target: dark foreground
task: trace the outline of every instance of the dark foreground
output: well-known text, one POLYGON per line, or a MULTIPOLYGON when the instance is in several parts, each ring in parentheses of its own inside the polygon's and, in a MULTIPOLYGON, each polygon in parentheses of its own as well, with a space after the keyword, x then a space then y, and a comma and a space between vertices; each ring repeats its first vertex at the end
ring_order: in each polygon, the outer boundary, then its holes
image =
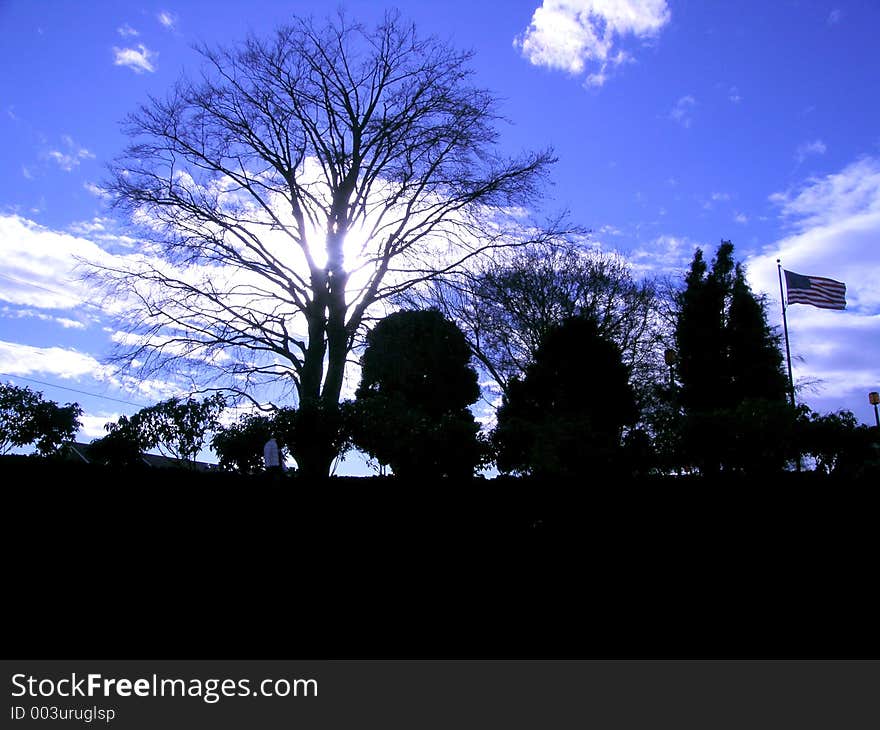
POLYGON ((405 483, 378 479, 340 479, 314 484, 159 471, 119 474, 92 467, 9 458, 0 461, 2 471, 7 655, 11 658, 672 657, 880 657, 874 590, 878 577, 877 485, 847 483, 794 474, 766 485, 750 480, 587 480, 581 485, 490 480, 467 483, 405 483))

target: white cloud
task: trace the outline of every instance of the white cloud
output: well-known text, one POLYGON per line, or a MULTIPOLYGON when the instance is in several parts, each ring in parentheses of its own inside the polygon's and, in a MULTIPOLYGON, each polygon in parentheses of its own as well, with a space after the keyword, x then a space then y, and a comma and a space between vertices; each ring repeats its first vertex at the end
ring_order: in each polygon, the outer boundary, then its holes
POLYGON ((26 166, 22 165, 21 169, 23 177, 28 180, 33 180, 34 176, 31 170, 26 166))
POLYGON ((733 219, 735 223, 746 225, 749 221, 748 216, 740 212, 736 212, 733 219))
POLYGON ((114 65, 125 66, 132 69, 135 73, 152 72, 156 71, 155 62, 158 56, 157 52, 150 51, 144 44, 138 44, 138 50, 130 48, 122 48, 114 47, 113 49, 115 56, 114 65))
POLYGON ((81 426, 79 434, 89 441, 93 439, 100 438, 106 435, 105 425, 110 422, 116 422, 122 414, 118 413, 102 413, 94 415, 84 415, 80 417, 81 426))
POLYGON ((710 197, 712 201, 725 201, 730 200, 730 194, 725 192, 713 192, 710 197))
POLYGON ((670 118, 686 128, 690 128, 692 121, 692 112, 697 103, 694 97, 690 95, 686 95, 678 99, 669 114, 670 118))
POLYGON ((52 160, 63 170, 69 172, 79 166, 83 159, 94 159, 95 155, 87 149, 78 145, 69 135, 62 135, 62 141, 66 151, 56 150, 50 150, 47 154, 48 158, 52 160))
POLYGON ((608 70, 631 60, 631 55, 616 46, 628 36, 643 40, 655 37, 670 20, 671 15, 665 0, 543 0, 542 6, 535 10, 530 25, 522 35, 514 39, 514 44, 533 65, 543 66, 576 75, 585 72, 588 63, 594 66, 586 81, 587 85, 602 86, 608 78, 608 70))
POLYGON ((0 341, 0 371, 10 375, 27 376, 35 374, 48 375, 65 379, 73 379, 85 376, 100 377, 106 369, 93 356, 75 350, 56 347, 41 348, 14 342, 0 341))
POLYGON ((127 23, 117 28, 117 33, 122 37, 134 37, 139 36, 139 32, 127 23))
POLYGON ((16 215, 0 215, 0 258, 3 262, 3 270, 0 279, 0 300, 16 305, 46 309, 71 309, 85 305, 93 298, 93 293, 81 282, 75 269, 78 257, 98 261, 106 259, 106 253, 92 242, 69 234, 55 232, 16 215))
POLYGON ((729 91, 728 97, 731 102, 735 104, 739 103, 742 99, 742 98, 738 89, 736 86, 732 86, 729 91))
POLYGON ((177 21, 177 16, 169 11, 163 10, 156 16, 161 25, 168 29, 173 29, 177 21))
POLYGON ((826 152, 827 148, 824 142, 818 139, 800 144, 795 152, 795 158, 799 163, 804 161, 808 156, 817 155, 822 155, 826 152))
POLYGON ((788 309, 789 328, 796 380, 821 380, 820 393, 808 397, 808 404, 815 409, 830 410, 849 408, 865 419, 866 392, 880 386, 880 343, 876 335, 880 328, 880 216, 880 158, 862 158, 834 174, 809 179, 796 189, 774 194, 770 199, 779 207, 780 214, 792 232, 748 260, 750 281, 755 289, 769 295, 771 321, 781 322, 776 258, 780 258, 784 268, 806 275, 830 277, 847 284, 847 311, 824 310, 798 304, 788 309))

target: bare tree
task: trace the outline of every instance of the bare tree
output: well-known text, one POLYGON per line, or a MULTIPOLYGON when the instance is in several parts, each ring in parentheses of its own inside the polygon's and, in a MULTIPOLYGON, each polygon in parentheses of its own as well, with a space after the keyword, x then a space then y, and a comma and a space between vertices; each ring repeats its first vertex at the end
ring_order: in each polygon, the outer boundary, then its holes
MULTIPOLYGON (((502 392, 507 394, 510 379, 523 376, 547 333, 567 319, 584 315, 594 320, 600 336, 618 345, 637 394, 663 376, 662 363, 664 325, 658 311, 657 293, 652 281, 635 279, 626 260, 618 254, 585 249, 582 245, 531 245, 517 249, 507 257, 470 272, 457 272, 403 295, 409 305, 436 307, 460 326, 466 335, 474 355, 502 392)), ((589 363, 583 363, 585 378, 589 373, 589 363)))
MULTIPOLYGON (((206 384, 253 396, 259 386, 280 380, 293 384, 300 409, 336 409, 347 359, 372 308, 411 288, 501 248, 556 237, 559 225, 524 227, 519 211, 533 205, 554 156, 547 150, 508 160, 494 153, 499 118, 492 94, 473 85, 468 53, 457 52, 433 38, 423 38, 393 13, 371 31, 341 15, 325 24, 299 19, 266 40, 252 38, 235 49, 198 48, 206 63, 198 80, 182 79, 165 99, 153 98, 126 121, 132 144, 114 166, 108 189, 154 245, 136 262, 100 270, 110 295, 130 303, 121 360, 145 373, 175 367, 206 384)), ((305 474, 326 474, 333 455, 312 445, 293 454, 305 474)))

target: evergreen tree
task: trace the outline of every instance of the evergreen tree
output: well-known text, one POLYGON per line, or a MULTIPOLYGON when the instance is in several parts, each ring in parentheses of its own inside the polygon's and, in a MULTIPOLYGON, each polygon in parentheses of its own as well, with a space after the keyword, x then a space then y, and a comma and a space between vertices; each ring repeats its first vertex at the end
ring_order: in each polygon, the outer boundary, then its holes
POLYGON ((606 470, 619 462, 622 428, 635 422, 637 411, 627 369, 622 362, 619 347, 601 336, 593 319, 588 317, 573 317, 547 332, 523 378, 514 378, 498 414, 498 425, 493 435, 499 470, 547 476, 575 477, 606 470))
POLYGON ((699 465, 704 473, 717 472, 721 467, 752 470, 782 467, 791 454, 782 436, 791 429, 781 427, 796 416, 785 404, 786 388, 778 337, 767 324, 765 303, 750 290, 742 265, 734 262, 734 245, 729 241, 722 241, 709 271, 700 248, 696 251, 683 289, 677 296, 677 317, 675 334, 678 351, 679 400, 684 413, 682 440, 685 461, 699 465), (762 443, 761 458, 756 458, 753 446, 762 443))
POLYGON ((396 475, 406 478, 425 476, 470 477, 483 458, 484 447, 478 436, 479 427, 468 407, 479 398, 477 375, 470 363, 471 352, 461 330, 436 310, 421 311, 399 311, 381 320, 367 337, 367 345, 362 360, 362 377, 350 415, 354 443, 381 464, 389 464, 396 475))
POLYGON ((731 398, 735 405, 749 398, 760 398, 775 402, 785 401, 788 383, 783 370, 783 359, 780 347, 779 335, 774 333, 767 323, 765 302, 754 295, 747 283, 742 265, 737 263, 735 277, 731 294, 727 327, 728 360, 730 379, 731 398))

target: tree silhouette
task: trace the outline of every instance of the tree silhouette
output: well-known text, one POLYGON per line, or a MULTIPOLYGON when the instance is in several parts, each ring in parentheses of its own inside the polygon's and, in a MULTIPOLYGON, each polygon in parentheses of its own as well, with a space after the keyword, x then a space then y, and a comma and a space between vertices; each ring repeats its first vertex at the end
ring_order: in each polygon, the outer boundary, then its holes
POLYGON ((546 334, 567 319, 576 316, 592 316, 602 336, 618 345, 636 390, 642 392, 664 374, 660 349, 661 323, 656 315, 657 297, 652 281, 635 279, 628 261, 618 254, 587 251, 576 245, 553 244, 516 249, 505 258, 489 262, 479 271, 447 276, 408 296, 410 302, 435 306, 463 329, 476 359, 504 394, 512 377, 522 377, 546 334))
POLYGON ((60 407, 56 402, 44 399, 43 394, 26 387, 16 386, 10 383, 0 384, 0 453, 6 453, 13 448, 34 444, 38 454, 45 456, 55 453, 64 441, 71 440, 79 429, 82 410, 78 403, 69 403, 60 407))
POLYGON ((798 435, 802 449, 816 460, 816 470, 822 473, 849 478, 871 477, 876 480, 880 473, 880 435, 875 427, 861 426, 852 411, 842 410, 837 412, 821 415, 814 412, 802 413, 798 425, 798 435))
MULTIPOLYGON (((336 417, 346 361, 376 304, 496 249, 555 236, 558 230, 523 225, 516 212, 533 205, 553 155, 545 151, 505 160, 495 153, 497 115, 493 95, 471 83, 470 54, 456 52, 435 38, 423 38, 392 12, 373 31, 340 16, 324 25, 298 18, 267 39, 253 38, 231 49, 200 48, 206 66, 196 80, 181 79, 166 98, 154 97, 126 121, 132 144, 115 164, 108 189, 117 207, 131 215, 142 237, 153 242, 148 256, 129 267, 98 269, 108 293, 132 305, 123 327, 131 333, 117 359, 124 364, 137 361, 140 375, 176 367, 212 388, 224 387, 255 398, 280 381, 295 389, 297 410, 309 421, 336 417)), ((326 476, 332 459, 333 428, 319 428, 313 440, 291 445, 303 473, 326 476)))
POLYGON ((677 373, 680 384, 676 394, 683 411, 680 440, 685 460, 698 464, 704 473, 716 473, 721 467, 760 471, 781 468, 793 455, 792 448, 795 413, 786 403, 786 383, 779 346, 779 338, 767 324, 765 302, 754 295, 748 285, 742 265, 734 262, 734 245, 729 241, 722 241, 709 271, 700 248, 696 250, 684 287, 677 297, 677 318, 675 332, 678 355, 677 373))
POLYGON ((142 454, 153 447, 147 440, 146 435, 142 433, 137 421, 123 415, 115 422, 110 422, 105 424, 106 435, 91 442, 89 446, 89 456, 92 461, 115 468, 135 468, 143 465, 142 454))
POLYGON ((741 264, 737 264, 730 300, 728 319, 726 328, 731 385, 731 398, 734 403, 739 403, 749 398, 760 398, 777 403, 785 399, 788 386, 787 379, 783 371, 783 362, 779 338, 768 325, 765 303, 754 295, 745 279, 745 274, 741 264))
POLYGON ((105 463, 118 466, 130 465, 137 462, 141 453, 155 448, 164 454, 188 462, 193 462, 203 447, 209 433, 218 428, 220 415, 226 406, 226 400, 222 395, 216 394, 202 400, 174 398, 143 408, 130 417, 122 416, 114 423, 108 423, 105 427, 108 433, 104 438, 92 443, 92 448, 97 458, 105 463))
POLYGON ((390 464, 395 474, 405 478, 424 476, 471 477, 483 456, 483 447, 478 437, 479 428, 467 407, 480 397, 476 372, 470 364, 471 353, 465 338, 456 325, 446 319, 436 310, 421 311, 400 311, 382 319, 369 334, 362 361, 362 377, 353 407, 354 443, 382 464, 390 464))
POLYGON ((572 317, 548 332, 522 378, 514 378, 497 414, 498 422, 492 438, 496 446, 498 468, 503 472, 518 472, 538 475, 570 477, 605 471, 615 465, 620 454, 622 429, 636 420, 637 412, 633 392, 618 347, 601 336, 595 322, 590 317, 572 317))

